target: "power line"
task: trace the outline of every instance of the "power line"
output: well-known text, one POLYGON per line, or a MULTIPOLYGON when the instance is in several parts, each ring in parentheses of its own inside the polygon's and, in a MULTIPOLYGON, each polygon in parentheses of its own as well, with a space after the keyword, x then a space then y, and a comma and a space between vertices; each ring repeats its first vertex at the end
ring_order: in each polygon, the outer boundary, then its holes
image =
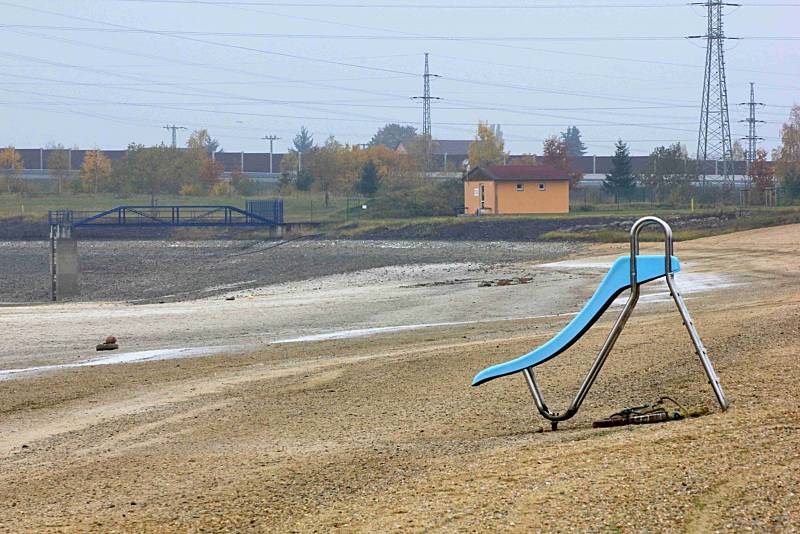
POLYGON ((269 173, 273 175, 273 142, 280 139, 280 137, 273 135, 268 135, 261 138, 265 140, 269 141, 269 173))
POLYGON ((177 130, 187 130, 187 128, 182 126, 178 126, 174 125, 168 125, 164 126, 164 129, 171 130, 172 137, 172 141, 171 145, 173 149, 177 148, 177 130))
MULTIPOLYGON (((273 1, 239 0, 223 2, 207 0, 116 0, 117 2, 134 3, 165 4, 181 4, 223 6, 251 6, 274 7, 313 8, 365 9, 404 9, 411 10, 426 9, 449 10, 482 10, 487 9, 498 10, 575 9, 598 9, 602 8, 617 9, 639 8, 644 9, 669 8, 684 8, 686 3, 607 3, 603 4, 587 3, 565 3, 489 4, 413 3, 340 3, 301 2, 279 2, 273 1)), ((757 4, 757 7, 800 7, 800 3, 782 2, 784 3, 769 3, 757 4)))
MULTIPOLYGON (((359 64, 349 62, 268 50, 176 34, 171 31, 139 28, 57 12, 49 10, 0 1, 0 5, 5 5, 80 21, 109 26, 114 28, 167 37, 227 48, 288 58, 368 70, 413 76, 411 72, 359 64)), ((497 47, 576 56, 609 60, 683 67, 699 68, 698 65, 649 59, 627 58, 623 57, 526 47, 483 40, 476 40, 471 42, 497 47)), ((780 75, 797 76, 797 73, 759 71, 751 69, 736 69, 743 72, 756 72, 780 75)), ((427 37, 423 34, 417 34, 406 32, 382 29, 377 30, 403 35, 427 37)), ((298 18, 330 23, 321 19, 314 19, 306 17, 293 17, 288 18, 298 18)), ((348 24, 342 26, 357 27, 376 30, 372 28, 348 24)), ((212 3, 210 5, 222 6, 227 4, 212 3)), ((262 13, 263 11, 253 10, 262 13)))
MULTIPOLYGON (((651 35, 633 36, 516 36, 484 36, 480 37, 459 35, 380 35, 370 34, 364 35, 350 34, 308 33, 278 33, 169 30, 170 34, 176 36, 197 36, 286 39, 384 40, 399 41, 476 41, 483 42, 526 41, 570 41, 585 42, 608 41, 677 41, 686 39, 686 36, 655 36, 651 35)), ((155 30, 44 25, 8 24, 0 24, 1 29, 22 29, 52 31, 71 31, 85 33, 148 33, 155 30)), ((799 36, 741 36, 735 40, 760 40, 783 41, 800 40, 799 36)))
POLYGON ((430 139, 432 134, 431 129, 431 100, 441 100, 441 98, 431 96, 430 85, 430 77, 439 77, 438 75, 430 73, 429 64, 429 52, 424 54, 425 59, 424 63, 423 86, 423 96, 415 96, 410 98, 413 100, 421 100, 423 104, 422 134, 430 139))
POLYGON ((723 7, 740 5, 715 0, 691 4, 707 7, 707 33, 702 36, 693 36, 689 38, 702 38, 706 40, 706 58, 700 122, 696 157, 701 163, 703 179, 705 181, 707 161, 721 161, 722 167, 720 173, 726 182, 731 176, 732 169, 730 164, 732 147, 731 140, 724 53, 724 43, 727 38, 724 33, 723 7))
POLYGON ((754 90, 754 83, 750 81, 750 98, 749 102, 740 103, 739 105, 748 105, 749 115, 747 119, 739 120, 748 124, 748 135, 741 140, 747 140, 748 144, 748 148, 745 155, 746 157, 748 174, 752 165, 755 160, 757 147, 757 142, 764 139, 756 135, 756 124, 765 122, 766 121, 756 119, 756 107, 765 105, 763 103, 755 101, 754 90))

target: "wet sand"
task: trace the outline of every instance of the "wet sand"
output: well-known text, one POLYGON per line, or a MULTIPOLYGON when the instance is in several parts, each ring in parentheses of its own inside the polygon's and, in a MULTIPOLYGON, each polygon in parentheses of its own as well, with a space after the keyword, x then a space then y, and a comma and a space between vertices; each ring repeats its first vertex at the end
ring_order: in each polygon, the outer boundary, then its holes
MULTIPOLYGON (((620 246, 597 246, 571 259, 595 265, 516 263, 477 272, 470 282, 431 284, 461 278, 445 271, 404 273, 396 279, 332 280, 294 292, 276 288, 231 302, 212 300, 171 304, 172 314, 125 317, 119 305, 73 304, 86 312, 82 321, 50 320, 45 309, 13 310, 31 325, 53 324, 56 345, 95 329, 98 320, 116 320, 166 341, 170 331, 212 340, 228 335, 231 344, 250 333, 229 333, 249 311, 262 318, 267 336, 296 326, 299 336, 388 325, 477 321, 347 338, 275 344, 240 353, 69 369, 0 381, 0 527, 7 530, 96 531, 290 531, 483 530, 625 532, 792 531, 800 522, 800 439, 798 417, 800 310, 800 226, 787 226, 681 243, 675 248, 687 271, 713 281, 686 301, 733 406, 720 414, 673 306, 657 297, 639 307, 578 416, 552 433, 537 416, 520 377, 505 377, 475 389, 468 386, 473 375, 485 366, 521 354, 552 336, 570 317, 508 318, 576 312, 620 246), (653 401, 663 394, 711 408, 713 414, 692 421, 594 431, 590 422, 627 406, 653 401), (477 288, 477 280, 533 274, 533 284, 477 288), (317 317, 316 331, 301 321, 317 317)), ((611 312, 571 350, 541 367, 540 378, 551 406, 566 406, 614 317, 611 312)), ((74 342, 62 353, 39 358, 32 347, 3 351, 2 369, 28 363, 63 363, 87 357, 74 342)))

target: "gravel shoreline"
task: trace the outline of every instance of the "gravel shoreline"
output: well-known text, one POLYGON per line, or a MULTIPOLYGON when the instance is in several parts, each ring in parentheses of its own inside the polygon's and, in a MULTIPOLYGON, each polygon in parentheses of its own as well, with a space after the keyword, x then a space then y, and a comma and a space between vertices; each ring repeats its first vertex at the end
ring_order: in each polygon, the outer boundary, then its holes
MULTIPOLYGON (((579 250, 579 245, 561 242, 546 243, 393 241, 326 240, 307 239, 287 242, 216 240, 200 241, 140 240, 79 241, 79 253, 82 272, 80 301, 174 302, 218 295, 229 291, 247 289, 381 267, 408 265, 475 262, 490 265, 523 261, 553 260, 579 250)), ((4 273, 0 293, 0 303, 45 302, 49 297, 49 248, 47 242, 37 241, 0 241, 0 272, 4 273)))

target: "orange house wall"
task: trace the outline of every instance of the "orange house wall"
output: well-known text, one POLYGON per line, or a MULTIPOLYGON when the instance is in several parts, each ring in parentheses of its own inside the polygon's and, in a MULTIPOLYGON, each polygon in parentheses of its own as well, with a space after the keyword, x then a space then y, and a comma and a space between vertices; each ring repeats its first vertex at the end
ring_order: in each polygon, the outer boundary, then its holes
POLYGON ((500 182, 496 183, 497 191, 497 208, 495 213, 504 214, 549 213, 569 213, 569 180, 539 182, 534 181, 516 182, 500 182), (516 183, 523 183, 524 191, 516 191, 516 183), (539 183, 545 183, 545 190, 541 192, 538 188, 539 183))
POLYGON ((569 213, 569 183, 567 179, 556 181, 545 181, 545 191, 538 191, 539 182, 533 181, 516 182, 468 181, 464 182, 465 206, 467 214, 475 214, 480 206, 480 197, 474 197, 474 190, 484 183, 485 187, 485 203, 486 213, 499 214, 569 213), (521 192, 516 191, 516 183, 523 183, 525 189, 521 192))
POLYGON ((485 185, 485 200, 484 205, 485 213, 493 214, 496 213, 495 202, 496 204, 496 189, 494 181, 489 180, 485 181, 464 181, 464 194, 466 214, 475 214, 480 207, 480 196, 474 196, 474 190, 479 189, 481 185, 485 185))

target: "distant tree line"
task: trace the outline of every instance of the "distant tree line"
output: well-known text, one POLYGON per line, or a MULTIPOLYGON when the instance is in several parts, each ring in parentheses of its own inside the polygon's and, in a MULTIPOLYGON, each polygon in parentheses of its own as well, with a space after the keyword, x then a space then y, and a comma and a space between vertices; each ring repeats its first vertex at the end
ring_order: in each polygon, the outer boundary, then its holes
MULTIPOLYGON (((418 134, 414 127, 388 123, 378 130, 367 145, 349 145, 330 136, 321 144, 316 143, 312 132, 302 126, 294 138, 288 154, 282 158, 279 182, 282 194, 290 194, 294 191, 319 191, 327 200, 332 195, 393 196, 397 198, 416 198, 398 193, 426 187, 424 172, 429 168, 432 140, 418 134)), ((236 168, 227 180, 222 179, 222 167, 212 156, 221 149, 205 128, 192 132, 185 149, 175 149, 162 144, 150 147, 132 143, 121 160, 113 163, 98 150, 88 151, 76 179, 71 177, 67 149, 60 145, 48 146, 48 164, 56 193, 113 193, 121 197, 132 194, 225 195, 233 193, 252 195, 257 189, 254 181, 236 168)), ((629 146, 621 139, 616 142, 611 171, 604 180, 604 189, 618 201, 641 199, 666 203, 683 203, 689 195, 697 194, 698 162, 688 157, 687 148, 679 143, 657 147, 651 152, 647 171, 633 174, 629 146)), ((527 154, 512 157, 506 152, 502 130, 486 122, 479 122, 468 151, 469 166, 497 164, 547 164, 570 176, 571 186, 577 186, 583 176, 573 168, 573 161, 587 152, 576 125, 543 140, 541 155, 527 154)), ((773 151, 770 163, 767 151, 759 150, 749 170, 754 192, 764 192, 780 187, 790 199, 800 199, 800 107, 795 105, 781 131, 781 146, 773 151)), ((29 185, 21 177, 22 159, 12 146, 0 150, 0 192, 25 194, 29 185)), ((734 156, 744 156, 741 147, 737 143, 734 156)))
POLYGON ((373 142, 366 145, 352 145, 340 143, 334 136, 329 136, 322 145, 315 144, 312 133, 303 126, 294 139, 288 154, 282 158, 280 185, 284 192, 313 190, 322 192, 327 203, 331 194, 358 194, 372 197, 380 191, 390 191, 418 186, 422 183, 423 149, 413 128, 409 129, 395 125, 387 125, 373 137, 373 142), (397 152, 396 148, 401 142, 408 143, 406 153, 397 152))
MULTIPOLYGON (((627 201, 637 196, 637 188, 646 190, 651 200, 667 203, 676 203, 690 195, 697 194, 699 169, 700 162, 688 157, 687 148, 679 143, 655 148, 650 155, 647 171, 638 175, 632 173, 628 145, 621 140, 617 141, 612 159, 612 170, 604 180, 604 188, 619 201, 627 201)), ((753 161, 747 171, 751 181, 752 201, 762 202, 766 193, 780 187, 791 202, 800 199, 800 106, 795 105, 790 112, 789 120, 783 124, 781 131, 781 146, 773 150, 771 163, 766 150, 757 149, 753 161)), ((733 146, 734 158, 744 158, 744 152, 738 143, 733 146)))
MULTIPOLYGON (((219 150, 219 143, 203 128, 192 133, 185 149, 176 149, 163 144, 150 147, 134 143, 129 145, 122 159, 113 163, 99 150, 91 150, 86 153, 77 177, 72 179, 69 170, 69 151, 61 145, 48 145, 48 167, 55 183, 54 188, 57 195, 69 190, 74 193, 113 193, 122 198, 132 194, 148 194, 154 197, 159 194, 174 194, 198 196, 221 196, 235 192, 245 195, 254 193, 257 185, 239 170, 234 170, 230 180, 222 180, 223 165, 213 160, 213 154, 219 150)), ((13 147, 8 147, 0 152, 0 170, 6 191, 10 193, 27 193, 27 183, 21 179, 22 159, 13 147)))

